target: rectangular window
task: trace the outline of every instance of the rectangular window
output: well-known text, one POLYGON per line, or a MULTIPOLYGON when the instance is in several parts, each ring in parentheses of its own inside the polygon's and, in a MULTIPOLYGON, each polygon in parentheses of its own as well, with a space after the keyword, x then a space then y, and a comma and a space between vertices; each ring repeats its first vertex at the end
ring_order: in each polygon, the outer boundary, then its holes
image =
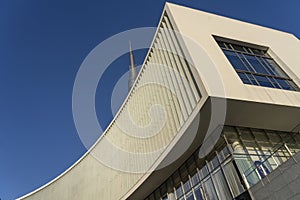
POLYGON ((287 75, 267 52, 268 48, 264 47, 260 47, 255 45, 235 41, 223 38, 215 37, 216 41, 244 84, 255 85, 265 87, 275 88, 282 89, 286 90, 299 91, 298 87, 288 75, 287 75))

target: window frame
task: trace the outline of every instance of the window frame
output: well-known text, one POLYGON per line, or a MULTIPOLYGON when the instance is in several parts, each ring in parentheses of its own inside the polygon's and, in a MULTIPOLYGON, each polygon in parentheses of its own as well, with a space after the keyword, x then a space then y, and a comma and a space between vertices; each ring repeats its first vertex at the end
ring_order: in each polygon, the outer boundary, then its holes
POLYGON ((279 89, 291 91, 299 91, 299 87, 289 76, 284 70, 269 53, 269 47, 261 46, 245 42, 234 40, 213 35, 214 40, 222 51, 224 55, 235 71, 243 84, 258 86, 269 88, 279 89), (233 60, 230 60, 228 52, 229 52, 236 58, 238 62, 242 63, 240 67, 234 65, 233 60), (253 62, 249 61, 250 58, 255 60, 258 65, 254 66, 253 62), (258 68, 259 66, 261 71, 265 71, 267 73, 258 72, 258 68), (241 69, 237 68, 244 68, 247 70, 241 69))

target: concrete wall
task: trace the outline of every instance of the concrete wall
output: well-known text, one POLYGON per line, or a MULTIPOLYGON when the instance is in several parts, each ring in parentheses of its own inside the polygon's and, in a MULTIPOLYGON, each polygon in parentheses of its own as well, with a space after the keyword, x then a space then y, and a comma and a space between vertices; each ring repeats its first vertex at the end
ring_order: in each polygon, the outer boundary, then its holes
POLYGON ((300 93, 298 92, 277 89, 243 84, 232 66, 214 39, 213 35, 267 47, 269 47, 271 56, 298 86, 300 86, 300 69, 299 65, 300 61, 300 49, 299 40, 291 34, 256 25, 251 24, 220 16, 172 4, 168 4, 166 11, 170 17, 175 29, 184 36, 183 42, 195 65, 207 91, 209 96, 218 96, 246 101, 253 101, 258 102, 284 105, 289 106, 300 106, 300 93), (204 49, 206 55, 199 55, 199 47, 204 49), (223 85, 219 85, 218 77, 223 85), (225 88, 223 92, 221 87, 225 88))

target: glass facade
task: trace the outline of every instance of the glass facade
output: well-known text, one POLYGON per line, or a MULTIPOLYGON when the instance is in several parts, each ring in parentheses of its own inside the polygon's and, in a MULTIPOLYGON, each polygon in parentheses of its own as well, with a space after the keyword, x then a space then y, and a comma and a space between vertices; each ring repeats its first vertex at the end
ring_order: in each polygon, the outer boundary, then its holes
POLYGON ((282 89, 289 90, 299 91, 299 89, 292 79, 287 75, 267 52, 267 50, 263 50, 258 48, 250 47, 243 45, 234 44, 229 42, 220 41, 216 40, 223 51, 229 61, 236 71, 238 75, 244 84, 256 85, 266 87, 282 89))
POLYGON ((232 127, 226 126, 223 130, 223 134, 215 146, 213 151, 204 159, 198 159, 199 150, 195 151, 193 155, 185 161, 180 168, 175 171, 165 182, 146 198, 146 200, 153 200, 160 199, 165 200, 169 199, 192 200, 220 200, 233 199, 245 193, 248 189, 266 176, 300 150, 300 137, 298 133, 291 133, 274 131, 239 127, 232 127))

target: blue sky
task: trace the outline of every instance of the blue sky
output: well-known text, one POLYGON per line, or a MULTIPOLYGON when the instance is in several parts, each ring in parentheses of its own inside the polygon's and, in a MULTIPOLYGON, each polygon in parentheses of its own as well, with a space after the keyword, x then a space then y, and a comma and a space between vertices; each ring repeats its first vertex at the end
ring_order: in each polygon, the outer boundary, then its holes
MULTIPOLYGON (((0 5, 0 150, 0 196, 2 200, 16 198, 37 188, 54 178, 70 166, 86 152, 77 134, 73 120, 72 111, 72 90, 76 74, 82 62, 89 52, 102 41, 115 34, 130 29, 140 27, 156 26, 160 17, 165 1, 159 0, 100 1, 57 0, 1 0, 0 5)), ((299 13, 300 2, 296 0, 283 1, 269 0, 254 0, 250 1, 232 0, 174 0, 173 2, 191 7, 245 21, 289 32, 300 38, 299 13)), ((114 62, 101 80, 105 84, 97 90, 96 101, 97 114, 101 125, 105 128, 112 119, 110 108, 111 91, 118 78, 126 72, 129 64, 128 57, 124 55, 114 62)), ((137 64, 141 64, 145 55, 145 51, 138 51, 135 56, 137 64)))

